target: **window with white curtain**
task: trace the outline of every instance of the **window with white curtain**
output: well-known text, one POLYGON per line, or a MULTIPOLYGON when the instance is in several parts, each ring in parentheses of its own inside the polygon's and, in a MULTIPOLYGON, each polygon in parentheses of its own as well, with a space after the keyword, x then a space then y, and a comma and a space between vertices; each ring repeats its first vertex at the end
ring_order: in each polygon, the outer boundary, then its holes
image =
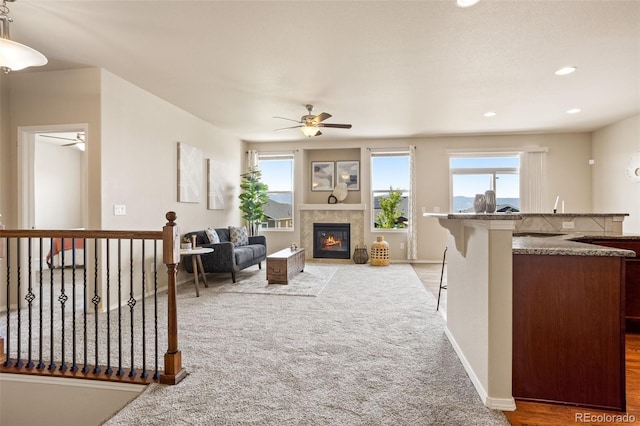
POLYGON ((263 229, 285 229, 289 230, 293 228, 293 190, 294 156, 286 153, 280 154, 258 153, 258 166, 262 174, 262 182, 268 185, 268 191, 269 201, 263 208, 266 219, 262 226, 263 229))
POLYGON ((381 211, 379 201, 381 196, 389 196, 390 190, 399 191, 401 195, 401 201, 399 206, 400 216, 397 221, 391 229, 398 229, 407 228, 409 217, 410 175, 409 170, 409 153, 408 149, 400 149, 398 150, 382 150, 378 151, 372 150, 371 155, 371 184, 373 205, 372 214, 372 226, 375 228, 380 228, 380 224, 378 219, 378 215, 381 211))
POLYGON ((520 198, 520 159, 518 154, 510 154, 498 155, 493 153, 484 155, 479 154, 459 155, 450 155, 451 204, 453 212, 474 212, 473 205, 475 194, 484 194, 486 190, 495 190, 498 212, 519 212, 521 207, 520 198))

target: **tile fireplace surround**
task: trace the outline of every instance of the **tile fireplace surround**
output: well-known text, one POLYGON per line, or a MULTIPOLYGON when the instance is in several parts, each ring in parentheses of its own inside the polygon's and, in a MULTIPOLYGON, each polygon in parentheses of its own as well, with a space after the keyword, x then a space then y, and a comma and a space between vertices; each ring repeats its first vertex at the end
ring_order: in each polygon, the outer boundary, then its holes
MULTIPOLYGON (((364 245, 364 219, 366 208, 364 204, 340 204, 302 204, 297 207, 300 211, 301 233, 301 241, 302 247, 313 247, 313 223, 351 223, 350 259, 354 251, 356 244, 364 245)), ((313 259, 313 250, 305 250, 306 259, 313 259)), ((345 262, 345 259, 323 259, 323 261, 340 262, 345 262)))

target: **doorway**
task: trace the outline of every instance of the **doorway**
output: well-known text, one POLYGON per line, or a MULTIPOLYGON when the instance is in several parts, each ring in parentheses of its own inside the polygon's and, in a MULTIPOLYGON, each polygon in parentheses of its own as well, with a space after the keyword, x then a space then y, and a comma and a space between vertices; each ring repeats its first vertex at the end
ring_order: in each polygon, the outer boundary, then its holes
MULTIPOLYGON (((18 207, 19 229, 81 229, 87 226, 87 157, 86 153, 88 142, 87 124, 70 124, 64 125, 18 127, 18 185, 19 203, 18 207)), ((49 242, 43 242, 43 252, 47 254, 49 242)), ((39 264, 40 259, 33 258, 34 266, 39 264)))

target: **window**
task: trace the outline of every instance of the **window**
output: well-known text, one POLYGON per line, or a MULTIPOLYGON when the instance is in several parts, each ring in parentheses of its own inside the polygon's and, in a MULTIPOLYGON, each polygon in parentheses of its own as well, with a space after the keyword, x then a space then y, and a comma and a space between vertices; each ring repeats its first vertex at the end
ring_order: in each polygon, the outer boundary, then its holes
POLYGON ((410 188, 409 165, 409 155, 408 150, 391 152, 372 152, 371 157, 371 184, 373 205, 372 214, 372 227, 380 229, 394 229, 405 228, 408 223, 408 212, 410 188), (381 200, 392 198, 399 195, 397 210, 397 214, 393 215, 385 215, 380 203, 381 200), (398 195, 391 194, 391 190, 398 195))
POLYGON ((483 194, 487 190, 491 189, 496 192, 497 212, 505 212, 509 211, 520 212, 519 157, 515 155, 504 156, 492 155, 490 156, 463 156, 450 158, 451 192, 452 197, 451 201, 452 211, 457 212, 474 212, 473 205, 475 194, 483 194))
POLYGON ((289 229, 293 228, 293 154, 259 154, 258 159, 258 166, 262 173, 262 181, 268 185, 269 202, 263 207, 266 219, 262 226, 263 229, 289 229))

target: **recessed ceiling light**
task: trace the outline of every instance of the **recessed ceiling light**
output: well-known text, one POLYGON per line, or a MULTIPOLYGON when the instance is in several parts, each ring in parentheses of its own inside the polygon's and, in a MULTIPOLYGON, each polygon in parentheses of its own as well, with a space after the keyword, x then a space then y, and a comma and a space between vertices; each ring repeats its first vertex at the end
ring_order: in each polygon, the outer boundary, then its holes
POLYGON ((493 111, 488 111, 488 112, 483 113, 484 117, 493 117, 497 115, 497 113, 493 111))
POLYGON ((577 70, 577 67, 573 66, 566 66, 555 71, 555 75, 560 75, 558 76, 566 75, 570 74, 577 70))
POLYGON ((458 7, 464 8, 473 6, 479 2, 479 0, 456 0, 456 3, 458 7))
POLYGON ((582 111, 580 108, 573 108, 566 111, 569 114, 574 114, 578 113, 582 111))

